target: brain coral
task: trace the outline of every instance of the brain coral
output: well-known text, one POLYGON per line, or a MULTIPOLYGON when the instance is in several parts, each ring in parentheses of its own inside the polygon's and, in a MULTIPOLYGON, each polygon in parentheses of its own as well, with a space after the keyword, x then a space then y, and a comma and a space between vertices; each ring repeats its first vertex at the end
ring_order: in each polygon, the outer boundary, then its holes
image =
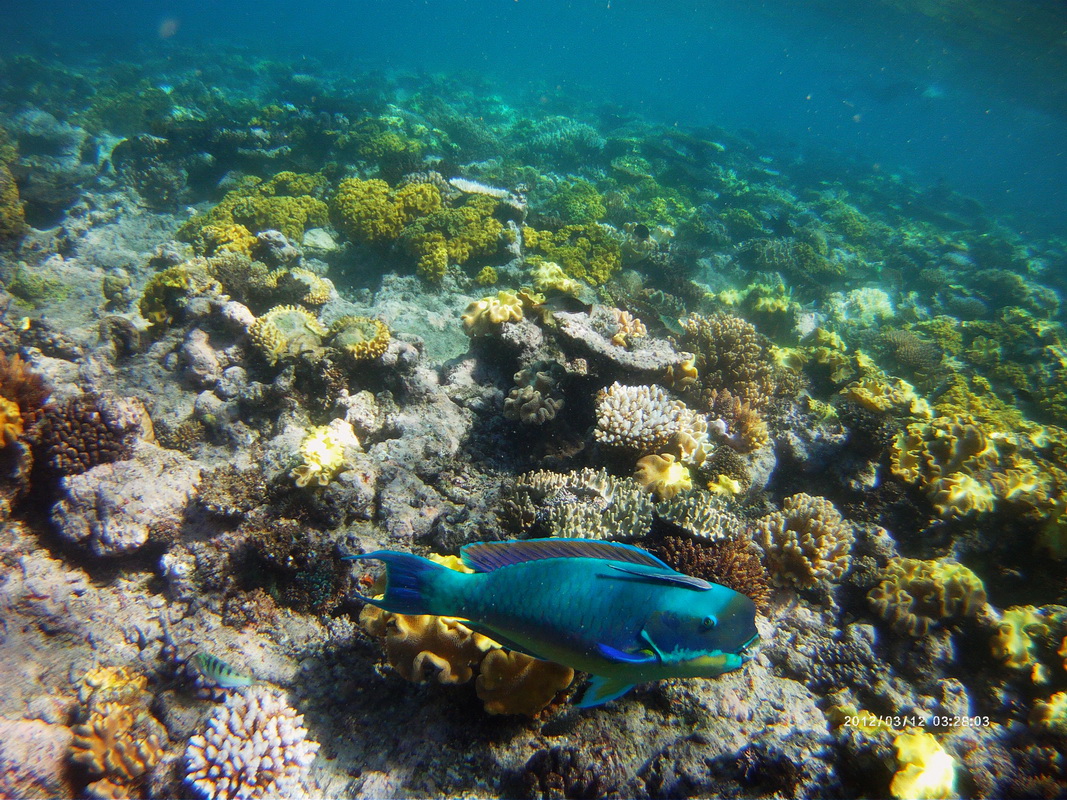
POLYGON ((659 386, 624 386, 617 382, 598 393, 596 401, 597 424, 594 433, 595 440, 603 444, 647 454, 672 450, 685 460, 701 463, 706 455, 707 423, 702 416, 689 409, 680 401, 674 400, 659 386))
POLYGON ((895 558, 890 560, 881 582, 869 592, 868 598, 873 608, 897 633, 918 637, 926 635, 932 626, 952 617, 972 616, 985 606, 986 596, 982 582, 971 570, 950 558, 931 561, 905 558, 895 558))
POLYGON ((185 752, 186 772, 185 783, 196 796, 211 800, 256 799, 276 797, 304 798, 309 797, 305 781, 320 744, 308 739, 302 716, 298 714, 273 690, 260 686, 254 686, 228 695, 223 704, 217 707, 210 718, 205 732, 191 737, 185 752))
POLYGON ((808 589, 840 579, 848 571, 851 561, 850 554, 854 536, 851 526, 845 521, 829 500, 800 493, 785 499, 782 510, 770 514, 757 521, 755 535, 763 547, 766 561, 775 583, 779 585, 791 584, 799 588, 808 589))
POLYGON ((723 315, 708 317, 692 314, 680 322, 683 329, 679 344, 682 348, 695 354, 694 365, 698 376, 697 383, 698 391, 707 407, 714 399, 709 393, 713 390, 728 389, 734 395, 754 409, 759 410, 766 408, 777 390, 775 365, 770 349, 770 342, 749 323, 738 317, 723 315))

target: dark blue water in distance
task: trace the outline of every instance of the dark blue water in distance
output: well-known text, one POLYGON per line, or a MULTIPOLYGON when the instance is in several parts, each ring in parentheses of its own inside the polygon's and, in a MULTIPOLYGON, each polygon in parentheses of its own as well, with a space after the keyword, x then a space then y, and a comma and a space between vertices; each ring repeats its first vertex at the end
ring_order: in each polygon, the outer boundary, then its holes
POLYGON ((844 0, 524 0, 408 0, 293 3, 274 0, 211 2, 57 2, 13 4, 5 0, 0 42, 4 48, 36 52, 75 47, 90 56, 120 56, 132 47, 202 46, 205 58, 219 39, 248 46, 254 55, 295 55, 364 68, 460 71, 504 80, 518 92, 573 93, 671 122, 753 130, 780 153, 802 154, 818 161, 828 151, 854 159, 859 166, 961 191, 996 209, 1020 213, 1016 226, 1057 230, 1067 217, 1067 5, 1059 0, 986 0, 964 3, 929 0, 864 1, 844 0), (158 32, 168 20, 175 32, 164 42, 158 32))

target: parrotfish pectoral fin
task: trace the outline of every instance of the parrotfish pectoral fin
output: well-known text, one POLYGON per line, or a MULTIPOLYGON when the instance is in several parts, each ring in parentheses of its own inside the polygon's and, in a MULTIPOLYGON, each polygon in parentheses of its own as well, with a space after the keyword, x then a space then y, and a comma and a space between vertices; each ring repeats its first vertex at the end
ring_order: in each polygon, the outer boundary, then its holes
POLYGON ((603 704, 620 697, 632 689, 633 685, 620 680, 597 676, 593 676, 589 686, 578 703, 574 703, 577 708, 589 708, 603 704))
POLYGON ((464 564, 479 572, 490 572, 502 567, 533 561, 558 558, 586 558, 625 562, 670 570, 666 564, 646 551, 632 545, 596 540, 555 538, 517 541, 474 543, 462 547, 460 553, 464 564))
POLYGON ((639 651, 636 653, 628 653, 611 646, 603 643, 598 643, 596 648, 600 655, 606 659, 613 662, 623 664, 641 665, 655 663, 659 660, 655 654, 647 651, 639 651))
POLYGON ((705 580, 673 571, 661 573, 650 573, 633 570, 617 564, 610 564, 610 568, 619 572, 626 573, 646 582, 659 583, 705 591, 711 589, 713 585, 705 580))
POLYGON ((413 554, 394 551, 380 550, 371 553, 345 557, 346 560, 378 560, 385 563, 387 571, 387 583, 384 597, 375 599, 356 593, 359 597, 367 602, 393 613, 416 615, 438 614, 442 612, 430 609, 425 596, 427 580, 433 575, 448 568, 413 554))

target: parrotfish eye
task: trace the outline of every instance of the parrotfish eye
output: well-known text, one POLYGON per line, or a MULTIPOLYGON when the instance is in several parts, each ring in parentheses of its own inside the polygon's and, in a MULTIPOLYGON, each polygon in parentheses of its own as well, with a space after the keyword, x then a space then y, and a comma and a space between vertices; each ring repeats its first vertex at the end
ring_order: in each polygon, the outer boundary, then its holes
POLYGON ((713 616, 708 615, 704 617, 701 622, 702 628, 705 630, 709 630, 717 626, 717 619, 713 616))

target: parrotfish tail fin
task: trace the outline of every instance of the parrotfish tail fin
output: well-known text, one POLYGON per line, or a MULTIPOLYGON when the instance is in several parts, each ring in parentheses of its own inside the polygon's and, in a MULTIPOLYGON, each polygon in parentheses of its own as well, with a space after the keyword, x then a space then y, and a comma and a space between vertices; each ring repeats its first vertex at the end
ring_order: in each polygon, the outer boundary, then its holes
POLYGON ((593 676, 589 685, 578 703, 574 703, 577 708, 588 708, 597 706, 618 698, 633 688, 633 684, 627 683, 623 680, 597 676, 593 676))
POLYGON ((362 555, 346 556, 347 560, 379 560, 386 564, 386 591, 382 598, 372 598, 356 593, 360 598, 389 612, 410 615, 438 614, 431 607, 428 590, 435 576, 449 571, 448 568, 416 555, 393 551, 382 550, 362 555))

